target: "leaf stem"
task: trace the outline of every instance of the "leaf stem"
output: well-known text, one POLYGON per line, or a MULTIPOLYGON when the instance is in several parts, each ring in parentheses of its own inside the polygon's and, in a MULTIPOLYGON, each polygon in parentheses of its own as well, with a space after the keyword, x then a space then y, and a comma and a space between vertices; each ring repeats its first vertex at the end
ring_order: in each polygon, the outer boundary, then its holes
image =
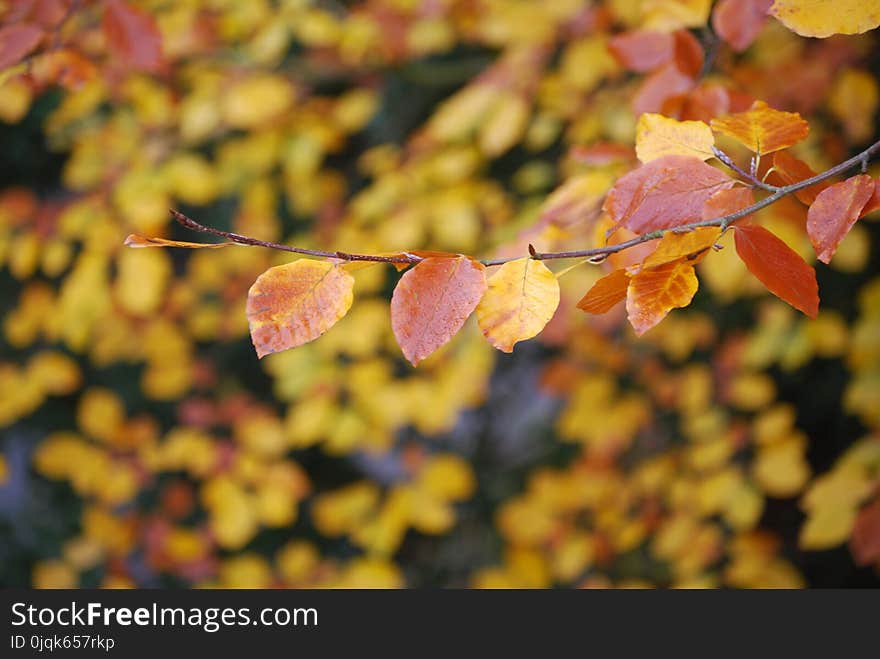
MULTIPOLYGON (((719 227, 723 231, 730 227, 733 223, 754 213, 797 191, 844 173, 858 165, 863 172, 872 157, 880 151, 880 141, 877 141, 855 156, 823 172, 804 180, 780 187, 769 185, 738 167, 724 152, 714 148, 715 156, 754 186, 771 193, 766 197, 745 208, 721 217, 703 220, 651 232, 614 245, 608 245, 598 248, 557 252, 538 252, 530 244, 529 249, 530 258, 541 261, 572 258, 591 259, 610 255, 661 237, 669 232, 680 233, 704 227, 719 227)), ((256 246, 321 258, 339 259, 345 261, 364 261, 403 264, 418 264, 423 258, 407 252, 393 255, 376 255, 307 249, 258 239, 206 226, 175 210, 171 210, 171 214, 178 223, 190 229, 214 235, 244 245, 256 246)), ((494 259, 484 259, 480 261, 484 266, 498 266, 522 257, 521 255, 494 259)))

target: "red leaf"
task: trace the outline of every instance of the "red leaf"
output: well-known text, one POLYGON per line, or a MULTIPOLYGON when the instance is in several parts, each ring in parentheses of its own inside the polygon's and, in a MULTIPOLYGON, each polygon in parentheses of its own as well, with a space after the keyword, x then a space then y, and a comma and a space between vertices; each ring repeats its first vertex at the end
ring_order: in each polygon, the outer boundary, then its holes
POLYGON ((391 302, 391 319, 393 332, 407 360, 415 366, 451 339, 459 330, 480 301, 487 287, 484 265, 464 256, 454 258, 429 256, 403 275, 395 288, 391 302))
POLYGON ((833 185, 820 193, 808 210, 806 229, 817 255, 818 259, 825 263, 829 263, 841 241, 860 217, 863 209, 871 198, 875 187, 874 181, 869 175, 858 175, 833 185))
MULTIPOLYGON (((791 155, 786 151, 779 151, 774 153, 773 170, 767 179, 772 183, 782 185, 789 185, 814 177, 816 173, 807 164, 791 155)), ((826 182, 821 182, 794 192, 795 196, 803 203, 809 206, 814 202, 819 193, 830 185, 826 182)))
POLYGON ((866 506, 860 511, 853 528, 850 543, 850 548, 856 563, 863 566, 880 561, 880 497, 872 503, 866 506))
POLYGON ((674 47, 674 37, 670 33, 637 30, 624 33, 611 38, 608 44, 609 50, 622 66, 634 72, 645 73, 660 67, 672 58, 674 47))
POLYGON ((639 233, 647 233, 655 230, 675 227, 702 219, 704 206, 707 200, 718 191, 731 188, 735 182, 719 169, 706 164, 697 157, 672 155, 662 157, 647 163, 620 178, 606 197, 603 208, 617 224, 639 233))
POLYGON ((880 207, 880 185, 877 185, 879 179, 875 179, 875 184, 874 191, 871 197, 862 209, 860 215, 861 218, 879 209, 880 207))
POLYGON ((648 112, 663 113, 664 107, 671 100, 684 95, 694 87, 694 79, 680 70, 676 64, 669 63, 647 76, 633 99, 633 112, 638 115, 648 112))
POLYGON ((675 33, 635 30, 615 36, 608 43, 609 50, 625 69, 640 73, 646 73, 655 70, 668 63, 673 62, 680 72, 694 78, 698 75, 702 68, 704 55, 702 46, 697 38, 688 30, 680 30, 675 33))
POLYGON ((758 225, 743 225, 735 227, 735 245, 738 254, 749 270, 772 293, 807 315, 815 318, 818 312, 819 298, 815 270, 809 265, 783 241, 769 231, 758 225))
POLYGON ((161 37, 153 17, 144 10, 129 5, 121 0, 107 0, 102 26, 105 37, 114 56, 119 58, 123 64, 139 70, 156 72, 162 67, 161 37))
POLYGON ((674 60, 679 70, 683 73, 693 78, 698 77, 703 67, 704 59, 704 53, 703 48, 698 39, 688 30, 683 29, 675 33, 674 38, 674 60))
POLYGON ((732 214, 748 207, 755 203, 754 194, 751 188, 739 187, 721 190, 717 192, 705 202, 702 213, 705 220, 720 218, 732 214))
POLYGON ((716 5, 712 18, 712 25, 716 33, 736 51, 741 52, 748 48, 760 32, 767 18, 767 12, 772 4, 772 0, 722 0, 716 5))
POLYGON ((44 30, 30 23, 18 23, 0 28, 0 69, 6 68, 17 63, 35 49, 44 36, 44 30))
POLYGON ((630 278, 625 269, 620 269, 614 271, 598 280, 577 304, 578 308, 586 312, 594 314, 604 314, 626 298, 630 278))

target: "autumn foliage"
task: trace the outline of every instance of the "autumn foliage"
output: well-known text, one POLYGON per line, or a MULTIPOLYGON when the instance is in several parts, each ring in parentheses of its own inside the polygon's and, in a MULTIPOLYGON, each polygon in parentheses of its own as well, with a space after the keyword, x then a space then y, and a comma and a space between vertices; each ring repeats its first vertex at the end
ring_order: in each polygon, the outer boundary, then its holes
POLYGON ((201 2, 27 0, 0 6, 0 119, 9 142, 0 197, 0 264, 4 281, 0 375, 0 486, 34 503, 10 510, 6 581, 44 586, 557 586, 800 587, 817 581, 803 569, 811 553, 847 545, 845 569, 867 580, 880 563, 880 285, 877 270, 877 71, 878 2, 785 0, 439 1, 418 0, 201 2), (53 499, 65 502, 61 520, 35 545, 20 528, 53 499))

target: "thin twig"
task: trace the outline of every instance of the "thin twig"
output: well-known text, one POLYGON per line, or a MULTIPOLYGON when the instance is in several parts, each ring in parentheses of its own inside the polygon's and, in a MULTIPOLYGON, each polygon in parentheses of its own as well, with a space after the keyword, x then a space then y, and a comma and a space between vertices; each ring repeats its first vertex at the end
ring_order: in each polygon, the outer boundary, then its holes
MULTIPOLYGON (((723 231, 739 220, 778 201, 783 197, 831 178, 858 166, 864 171, 872 157, 880 151, 880 140, 857 155, 815 176, 782 187, 770 186, 736 168, 733 169, 755 186, 773 193, 747 207, 721 217, 698 221, 654 231, 617 244, 590 249, 542 253, 529 246, 530 258, 541 261, 573 258, 590 259, 607 256, 661 237, 670 232, 680 233, 704 227, 718 227, 723 231)), ((364 261, 405 264, 417 264, 424 258, 407 252, 394 255, 374 255, 306 249, 257 239, 205 226, 177 211, 171 210, 176 221, 188 228, 218 236, 239 244, 263 247, 315 257, 337 259, 345 261, 364 261)), ((479 261, 486 266, 497 266, 523 257, 514 256, 494 259, 486 259, 479 261)))
POLYGON ((170 211, 175 220, 183 226, 193 230, 211 234, 243 245, 256 246, 321 258, 329 258, 350 261, 367 261, 388 263, 409 264, 417 263, 423 259, 416 255, 407 253, 393 256, 357 254, 338 251, 335 252, 302 248, 254 238, 213 228, 199 223, 179 211, 172 209, 170 211))
POLYGON ((744 170, 733 161, 728 154, 713 145, 712 150, 715 157, 735 172, 754 186, 769 192, 774 193, 778 191, 779 187, 768 184, 761 180, 751 173, 744 170))

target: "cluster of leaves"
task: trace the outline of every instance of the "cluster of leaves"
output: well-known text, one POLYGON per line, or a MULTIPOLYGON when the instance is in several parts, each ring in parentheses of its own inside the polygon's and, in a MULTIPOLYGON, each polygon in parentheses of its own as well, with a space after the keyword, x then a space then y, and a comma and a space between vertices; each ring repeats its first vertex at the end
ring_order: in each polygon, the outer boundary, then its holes
POLYGON ((880 197, 869 171, 879 87, 867 67, 873 34, 880 20, 876 2, 641 0, 535 2, 444 0, 161 2, 35 0, 0 9, 0 120, 13 125, 35 120, 50 90, 62 89, 42 126, 49 147, 65 155, 60 181, 43 197, 21 186, 0 190, 0 262, 17 291, 3 315, 3 346, 13 357, 0 365, 0 424, 6 427, 0 476, 11 489, 40 478, 66 483, 81 501, 73 535, 34 550, 33 583, 38 586, 183 584, 237 586, 397 586, 422 582, 416 563, 450 561, 450 583, 483 586, 615 585, 760 586, 805 584, 782 537, 761 523, 767 500, 802 497, 801 550, 827 549, 848 541, 857 564, 880 562, 880 410, 877 281, 864 285, 856 310, 819 302, 814 257, 851 282, 868 267, 872 216, 880 197), (798 373, 818 359, 847 365, 844 409, 859 418, 862 440, 847 446, 831 470, 813 478, 807 448, 827 438, 806 435, 769 372, 798 373), (489 376, 518 342, 538 336, 542 347, 516 351, 534 370, 512 384, 529 396, 497 415, 489 376), (223 243, 194 243, 168 215, 174 205, 215 228, 176 214, 179 224, 226 237, 223 243), (484 410, 503 439, 480 441, 465 409, 484 410), (239 350, 248 334, 262 361, 258 370, 239 350), (697 294, 698 275, 710 293, 685 312, 697 294), (764 287, 809 318, 761 295, 764 287))

